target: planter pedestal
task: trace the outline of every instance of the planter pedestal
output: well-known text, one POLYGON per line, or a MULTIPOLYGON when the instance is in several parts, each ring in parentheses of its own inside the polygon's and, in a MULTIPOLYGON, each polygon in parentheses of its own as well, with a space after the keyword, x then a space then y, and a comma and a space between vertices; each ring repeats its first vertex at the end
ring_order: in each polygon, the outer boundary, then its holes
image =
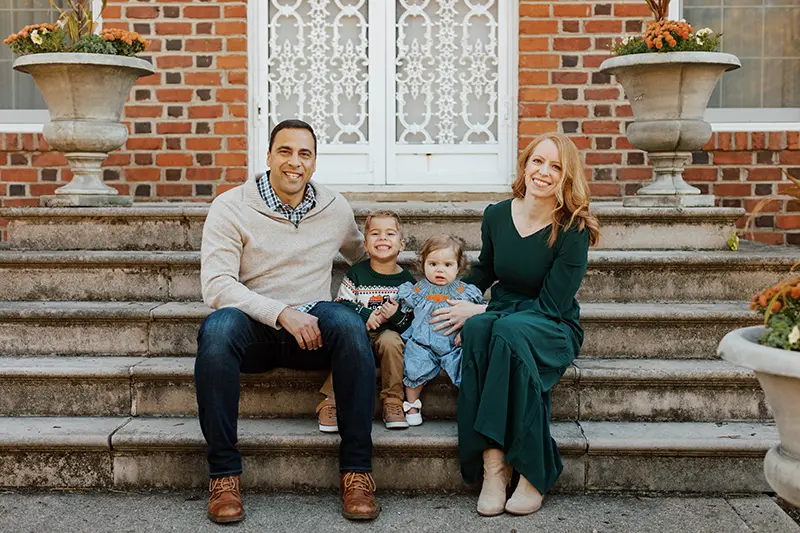
POLYGON ((622 86, 633 110, 634 120, 627 128, 626 136, 634 147, 647 152, 654 167, 654 181, 639 190, 635 196, 626 196, 623 201, 624 207, 714 207, 713 195, 702 195, 700 190, 685 183, 682 176, 686 165, 691 159, 691 153, 701 149, 712 135, 712 128, 703 118, 710 97, 718 81, 725 72, 742 66, 737 57, 730 54, 711 52, 669 52, 625 55, 608 59, 601 64, 600 71, 613 74, 622 86))
POLYGON ((129 206, 133 203, 132 197, 119 195, 117 189, 103 184, 101 165, 110 152, 122 146, 127 139, 128 131, 119 121, 129 92, 138 78, 152 74, 155 68, 147 61, 133 57, 76 53, 48 53, 23 56, 14 61, 14 69, 31 75, 41 91, 52 119, 44 126, 43 135, 48 144, 54 149, 64 153, 74 177, 70 183, 56 190, 54 195, 40 197, 40 204, 45 207, 84 207, 129 206))
POLYGON ((754 370, 772 410, 777 424, 781 443, 769 450, 764 461, 764 472, 767 481, 780 497, 800 507, 800 408, 800 352, 783 350, 760 345, 758 341, 766 331, 762 325, 734 330, 727 334, 720 343, 718 353, 722 358, 734 363, 754 370))
POLYGON ((642 188, 633 196, 626 196, 623 201, 623 206, 628 207, 714 207, 714 195, 702 195, 699 189, 685 183, 682 176, 686 164, 691 161, 691 152, 652 152, 648 155, 654 165, 654 182, 642 188))

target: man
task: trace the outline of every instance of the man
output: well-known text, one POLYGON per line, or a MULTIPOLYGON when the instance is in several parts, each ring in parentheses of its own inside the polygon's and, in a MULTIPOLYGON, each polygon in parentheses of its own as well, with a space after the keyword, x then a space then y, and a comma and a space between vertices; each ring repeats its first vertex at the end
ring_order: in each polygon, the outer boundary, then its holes
POLYGON ((316 137, 310 125, 297 119, 279 123, 271 133, 267 160, 270 171, 219 196, 212 204, 204 227, 201 257, 201 279, 204 302, 216 311, 206 318, 198 335, 198 352, 195 365, 195 380, 201 429, 208 444, 210 487, 208 518, 217 523, 237 522, 244 518, 240 489, 241 457, 236 447, 240 373, 260 373, 279 367, 308 369, 332 367, 341 439, 339 459, 343 514, 348 519, 374 519, 380 511, 373 494, 375 487, 371 474, 371 433, 375 396, 375 364, 365 327, 357 312, 330 300, 331 271, 335 254, 339 252, 352 264, 363 256, 363 237, 357 228, 351 208, 342 196, 321 185, 310 182, 316 164, 316 137))

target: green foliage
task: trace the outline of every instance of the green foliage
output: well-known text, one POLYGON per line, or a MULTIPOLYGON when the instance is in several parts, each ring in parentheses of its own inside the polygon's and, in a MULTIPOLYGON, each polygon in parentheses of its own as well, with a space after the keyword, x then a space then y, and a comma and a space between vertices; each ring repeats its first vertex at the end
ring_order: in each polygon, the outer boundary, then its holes
POLYGON ((769 318, 766 325, 767 329, 766 334, 760 339, 760 344, 771 347, 787 350, 800 351, 800 343, 796 339, 794 343, 789 339, 793 329, 797 327, 796 316, 793 320, 789 313, 774 313, 769 318))
POLYGON ((114 55, 118 54, 117 50, 111 43, 106 41, 101 35, 91 34, 80 39, 72 48, 71 52, 82 53, 103 54, 114 55))
POLYGON ((13 53, 20 56, 23 55, 42 53, 63 52, 67 48, 65 31, 59 29, 55 29, 51 31, 47 29, 35 29, 29 32, 23 30, 19 36, 8 44, 13 53))
POLYGON ((654 53, 683 52, 715 52, 719 50, 721 34, 712 35, 703 39, 698 37, 694 34, 690 34, 689 38, 685 39, 675 33, 671 33, 677 42, 675 47, 666 44, 660 49, 654 48, 649 48, 642 37, 636 36, 621 40, 612 47, 612 51, 619 56, 635 54, 654 53))
POLYGON ((118 55, 131 57, 145 50, 145 44, 139 40, 134 40, 129 44, 123 40, 119 39, 116 39, 106 43, 114 49, 116 54, 118 55))

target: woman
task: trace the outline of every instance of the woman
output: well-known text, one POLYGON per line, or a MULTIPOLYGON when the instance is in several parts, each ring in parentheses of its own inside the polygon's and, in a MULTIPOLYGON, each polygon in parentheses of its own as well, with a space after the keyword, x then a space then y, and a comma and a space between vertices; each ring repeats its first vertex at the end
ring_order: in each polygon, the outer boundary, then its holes
POLYGON ((490 516, 502 513, 529 514, 540 508, 544 494, 552 487, 562 470, 561 458, 549 429, 551 389, 579 353, 583 338, 576 295, 585 273, 589 246, 598 243, 599 223, 589 212, 589 192, 579 151, 568 138, 560 134, 544 134, 533 141, 520 155, 516 180, 512 187, 515 198, 486 207, 482 225, 482 247, 479 260, 465 280, 484 290, 493 284, 489 307, 462 301, 451 301, 451 307, 439 310, 433 320, 449 333, 460 330, 463 347, 462 380, 458 402, 458 431, 462 476, 467 483, 477 482, 483 469, 484 480, 477 508, 481 515, 490 516), (520 481, 512 497, 506 502, 506 491, 512 468, 520 474, 520 481))

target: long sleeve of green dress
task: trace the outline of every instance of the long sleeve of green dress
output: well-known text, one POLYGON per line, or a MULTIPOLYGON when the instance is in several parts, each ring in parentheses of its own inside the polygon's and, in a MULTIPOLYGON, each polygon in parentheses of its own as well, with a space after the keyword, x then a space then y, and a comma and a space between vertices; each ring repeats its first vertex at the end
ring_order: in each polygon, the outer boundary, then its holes
POLYGON ((484 289, 494 281, 491 301, 486 312, 469 319, 463 329, 462 383, 458 408, 459 446, 463 478, 469 483, 477 481, 482 473, 482 451, 493 446, 503 449, 510 464, 542 493, 550 489, 560 474, 562 465, 556 444, 550 434, 550 391, 577 355, 583 340, 583 332, 579 322, 580 308, 575 298, 586 269, 588 257, 588 231, 579 231, 574 227, 560 231, 553 247, 547 245, 551 230, 549 226, 529 236, 520 236, 511 218, 511 201, 505 201, 487 208, 482 227, 482 249, 479 260, 466 280, 484 289))

